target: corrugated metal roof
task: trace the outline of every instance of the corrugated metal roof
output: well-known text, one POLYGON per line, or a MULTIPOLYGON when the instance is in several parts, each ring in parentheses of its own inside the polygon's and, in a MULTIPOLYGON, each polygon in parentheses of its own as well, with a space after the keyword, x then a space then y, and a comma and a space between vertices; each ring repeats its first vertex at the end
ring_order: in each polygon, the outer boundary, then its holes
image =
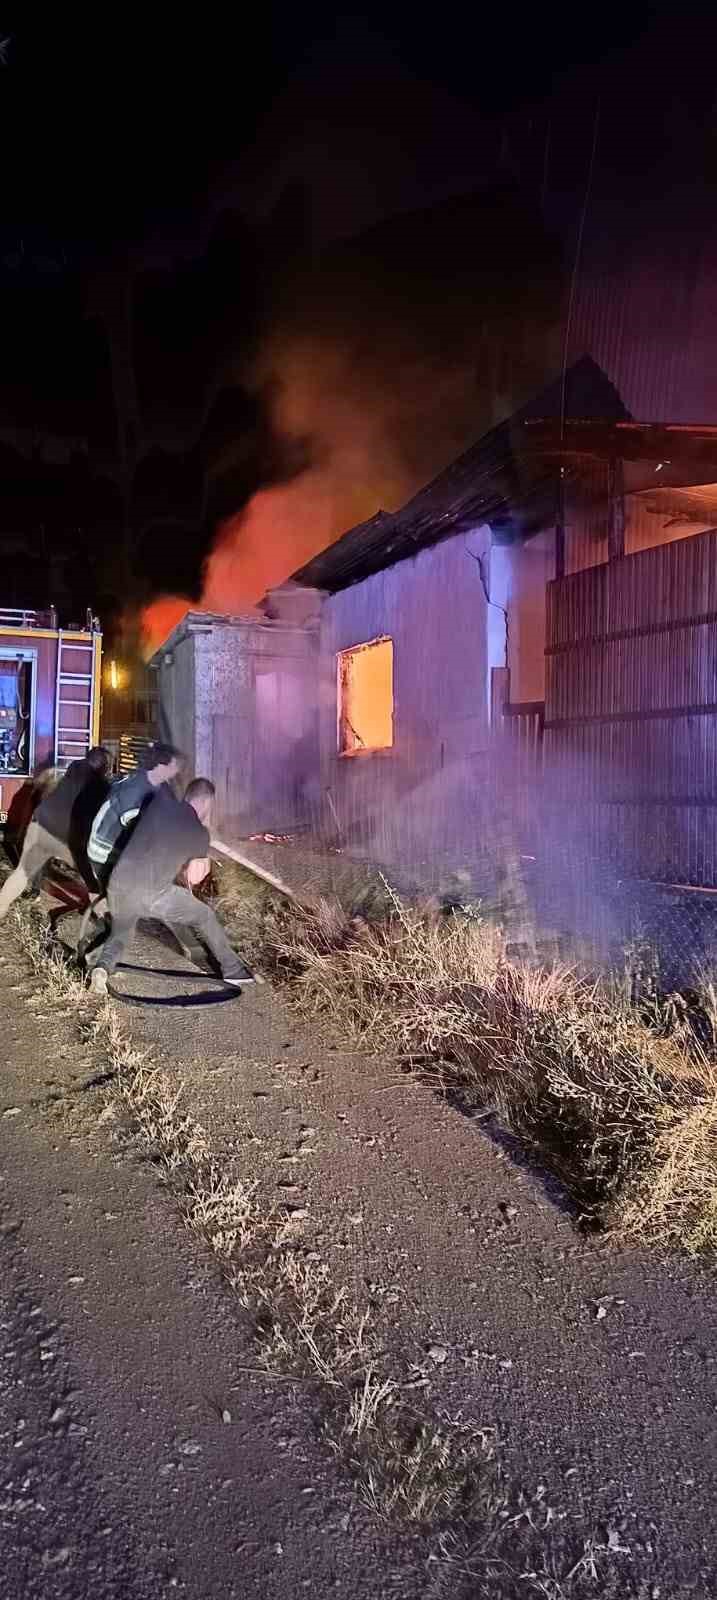
POLYGON ((588 356, 568 370, 564 396, 562 379, 557 380, 516 413, 487 434, 395 513, 382 512, 351 530, 293 575, 296 583, 335 592, 479 522, 489 522, 496 533, 508 539, 537 531, 555 507, 556 463, 540 453, 526 449, 524 424, 531 419, 559 419, 563 406, 571 417, 597 417, 617 421, 630 417, 614 387, 588 356))

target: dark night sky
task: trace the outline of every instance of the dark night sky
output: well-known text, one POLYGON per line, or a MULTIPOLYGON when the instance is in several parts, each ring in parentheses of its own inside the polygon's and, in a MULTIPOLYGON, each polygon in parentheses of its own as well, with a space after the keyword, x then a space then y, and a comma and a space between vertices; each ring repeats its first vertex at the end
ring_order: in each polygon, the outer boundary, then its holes
MULTIPOLYGON (((476 8, 472 22, 458 9, 394 5, 337 14, 333 6, 285 7, 269 4, 246 9, 235 22, 207 22, 199 7, 195 25, 126 21, 120 11, 110 24, 103 9, 46 8, 27 4, 4 10, 0 34, 9 38, 0 84, 3 147, 13 155, 3 174, 3 224, 37 229, 38 235, 66 239, 87 252, 105 250, 130 237, 170 224, 199 198, 217 155, 231 160, 252 144, 260 116, 297 73, 318 69, 329 80, 336 67, 400 67, 471 101, 485 112, 501 114, 526 101, 549 95, 566 72, 578 65, 604 61, 675 9, 666 4, 625 6, 610 0, 597 10, 573 5, 476 8)), ((680 29, 690 12, 680 11, 680 29)))
MULTIPOLYGON (((614 57, 653 27, 661 28, 667 48, 685 49, 688 13, 671 7, 608 4, 599 7, 477 8, 469 26, 457 10, 400 6, 357 16, 322 6, 304 8, 264 5, 238 14, 234 24, 207 20, 200 9, 183 24, 126 20, 123 11, 65 14, 26 4, 3 13, 0 36, 8 39, 0 66, 0 135, 5 154, 0 229, 0 285, 4 291, 6 359, 0 381, 0 425, 89 437, 90 457, 54 466, 17 458, 0 434, 0 538, 13 566, 4 603, 46 604, 42 586, 64 584, 67 604, 81 604, 77 574, 94 585, 91 599, 113 618, 131 586, 141 600, 162 587, 196 588, 202 555, 213 535, 217 512, 238 509, 255 487, 283 472, 261 406, 245 389, 240 370, 267 315, 267 289, 292 253, 342 235, 465 188, 482 120, 496 127, 530 104, 548 100, 576 71, 599 77, 614 57), (331 120, 349 117, 359 167, 364 144, 373 139, 373 164, 380 166, 382 140, 391 177, 364 196, 333 192, 325 147, 315 152, 316 192, 309 200, 288 183, 269 219, 257 217, 275 176, 277 138, 288 148, 305 134, 307 105, 319 114, 320 140, 330 146, 331 120), (117 282, 129 259, 142 270, 131 308, 136 413, 116 407, 117 361, 113 369, 98 306, 118 305, 117 282), (401 193, 401 149, 407 175, 422 134, 432 146, 420 169, 432 192, 401 193), (237 456, 218 503, 205 485, 229 445, 237 456), (122 518, 133 523, 129 575, 115 555, 122 518), (208 250, 213 208, 215 229, 223 191, 232 192, 232 220, 219 223, 220 242, 208 250), (215 374, 233 351, 240 376, 222 387, 215 374), (162 512, 174 498, 186 514, 162 531, 162 512), (365 87, 342 111, 344 75, 365 87), (170 278, 158 261, 173 249, 180 266, 170 278), (208 442, 205 396, 212 392, 216 403, 208 442), (434 108, 430 134, 420 127, 429 100, 434 108), (166 437, 175 423, 171 462, 166 437)), ((425 284, 416 301, 425 310, 425 284)))

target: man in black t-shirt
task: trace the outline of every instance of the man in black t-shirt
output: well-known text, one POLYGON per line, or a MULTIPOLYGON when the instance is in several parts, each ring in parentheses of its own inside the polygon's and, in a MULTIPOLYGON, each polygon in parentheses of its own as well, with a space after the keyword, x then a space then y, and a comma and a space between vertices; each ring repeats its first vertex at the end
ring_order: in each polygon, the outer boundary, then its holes
POLYGON ((91 748, 85 758, 72 762, 59 782, 42 798, 27 828, 19 864, 6 880, 0 892, 0 922, 4 919, 11 906, 27 887, 35 883, 50 860, 55 859, 79 869, 86 882, 88 875, 86 853, 88 836, 94 814, 103 804, 108 790, 107 775, 110 763, 109 753, 102 746, 91 748))
POLYGON ((225 981, 236 988, 254 981, 234 951, 211 907, 174 881, 188 862, 208 857, 210 848, 209 822, 215 786, 207 779, 197 778, 188 787, 182 802, 164 785, 149 805, 142 811, 110 877, 107 898, 112 930, 102 944, 87 958, 92 992, 106 994, 108 978, 117 966, 140 918, 152 918, 173 927, 188 927, 195 931, 218 965, 225 981))

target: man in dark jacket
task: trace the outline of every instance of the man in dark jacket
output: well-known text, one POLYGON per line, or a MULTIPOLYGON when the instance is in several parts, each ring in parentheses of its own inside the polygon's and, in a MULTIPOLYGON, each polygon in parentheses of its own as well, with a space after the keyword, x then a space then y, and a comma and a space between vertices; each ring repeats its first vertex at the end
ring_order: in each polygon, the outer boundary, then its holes
POLYGON ((231 946, 212 908, 174 881, 188 862, 208 857, 210 848, 209 823, 215 786, 206 778, 198 778, 188 785, 184 800, 179 801, 167 787, 162 787, 140 816, 110 878, 107 897, 112 926, 108 938, 89 956, 90 986, 94 993, 105 994, 109 977, 119 963, 140 918, 150 918, 172 926, 193 929, 217 963, 225 982, 235 987, 254 981, 231 946))
POLYGON ((19 864, 6 880, 0 892, 0 922, 4 919, 11 906, 27 887, 35 883, 52 858, 78 868, 87 879, 86 849, 91 822, 95 812, 104 802, 108 789, 109 754, 102 746, 91 748, 85 758, 72 762, 61 779, 41 800, 27 828, 19 864))
POLYGON ((149 800, 153 799, 161 786, 171 782, 178 773, 181 759, 178 751, 169 744, 154 743, 143 753, 139 769, 113 782, 106 798, 94 818, 88 843, 88 857, 98 882, 105 884, 141 812, 149 800))

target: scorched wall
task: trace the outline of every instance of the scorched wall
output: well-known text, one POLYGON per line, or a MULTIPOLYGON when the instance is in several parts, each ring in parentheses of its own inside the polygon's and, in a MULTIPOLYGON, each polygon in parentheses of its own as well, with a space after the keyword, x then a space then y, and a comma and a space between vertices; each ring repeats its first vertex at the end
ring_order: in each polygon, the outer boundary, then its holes
POLYGON ((417 867, 448 850, 457 865, 461 850, 471 856, 480 843, 486 800, 489 731, 485 587, 489 579, 489 530, 483 528, 450 539, 324 600, 320 631, 320 740, 323 813, 327 827, 338 828, 344 845, 381 861, 417 867), (337 653, 383 636, 393 640, 394 743, 389 750, 340 755, 337 734, 337 653))

